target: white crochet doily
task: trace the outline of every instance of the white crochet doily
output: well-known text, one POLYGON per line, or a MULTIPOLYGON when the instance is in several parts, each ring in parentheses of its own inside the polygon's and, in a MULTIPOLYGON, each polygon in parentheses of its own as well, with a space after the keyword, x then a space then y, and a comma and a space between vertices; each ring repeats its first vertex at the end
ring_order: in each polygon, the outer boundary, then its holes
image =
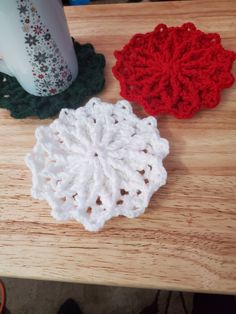
POLYGON ((60 112, 59 118, 48 126, 41 126, 36 131, 37 142, 31 153, 26 156, 26 162, 32 173, 32 196, 37 199, 46 200, 52 208, 52 216, 59 220, 65 220, 73 218, 82 223, 87 230, 94 231, 101 229, 106 221, 115 216, 122 215, 131 218, 135 217, 144 212, 153 193, 161 186, 165 184, 167 175, 162 163, 163 158, 168 154, 169 147, 167 139, 160 138, 155 117, 140 119, 132 112, 131 106, 126 100, 118 101, 116 105, 105 103, 97 98, 92 98, 85 106, 76 110, 64 109, 60 112))

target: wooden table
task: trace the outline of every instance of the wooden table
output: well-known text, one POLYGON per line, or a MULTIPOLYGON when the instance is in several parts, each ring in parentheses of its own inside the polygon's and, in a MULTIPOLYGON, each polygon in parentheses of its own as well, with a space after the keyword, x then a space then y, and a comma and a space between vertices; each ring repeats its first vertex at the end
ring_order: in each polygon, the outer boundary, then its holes
MULTIPOLYGON (((236 293, 236 91, 235 86, 223 93, 221 104, 216 109, 202 112, 191 120, 181 121, 171 117, 160 117, 159 124, 161 135, 169 139, 171 151, 165 163, 168 173, 168 184, 155 194, 146 213, 139 218, 131 220, 121 217, 108 222, 100 233, 87 233, 82 226, 74 222, 58 223, 50 215, 50 210, 47 203, 30 198, 31 174, 24 164, 24 155, 31 150, 35 142, 34 131, 37 126, 51 122, 32 119, 19 121, 12 119, 7 111, 0 110, 0 276, 6 276, 56 280, 98 284, 215 292, 236 293)), ((187 21, 193 21, 200 29, 210 32, 219 32, 223 38, 223 45, 229 49, 236 49, 236 1, 204 1, 111 5, 86 6, 66 9, 71 34, 81 42, 92 42, 98 51, 104 53, 107 59, 106 76, 107 82, 105 90, 100 95, 104 100, 115 101, 119 96, 119 85, 110 72, 114 62, 113 51, 122 47, 134 33, 151 31, 157 23, 163 22, 169 25, 179 25, 187 21)), ((134 106, 136 113, 144 117, 140 107, 134 106)))

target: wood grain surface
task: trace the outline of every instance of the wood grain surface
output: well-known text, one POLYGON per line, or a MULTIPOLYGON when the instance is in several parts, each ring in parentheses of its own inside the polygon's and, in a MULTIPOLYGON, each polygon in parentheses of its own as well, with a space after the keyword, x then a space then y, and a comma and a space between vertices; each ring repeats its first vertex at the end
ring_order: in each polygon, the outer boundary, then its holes
MULTIPOLYGON (((170 140, 170 153, 165 162, 168 173, 168 184, 155 194, 146 213, 137 219, 116 218, 107 223, 100 233, 87 233, 82 226, 74 222, 58 223, 50 215, 50 210, 46 202, 33 200, 30 195, 31 174, 24 163, 24 155, 31 150, 35 142, 34 133, 36 127, 51 122, 34 119, 14 120, 5 109, 0 111, 0 276, 6 276, 67 281, 97 284, 212 292, 236 293, 236 91, 235 86, 223 92, 221 104, 215 109, 202 112, 192 119, 184 121, 169 117, 160 117, 159 124, 160 134, 170 140)), ((228 49, 236 49, 236 1, 221 1, 198 1, 88 6, 67 8, 66 12, 72 36, 83 43, 90 42, 94 44, 97 50, 105 55, 107 60, 106 75, 106 87, 100 96, 106 101, 116 101, 119 97, 119 85, 112 75, 111 68, 114 63, 113 51, 122 47, 134 33, 151 31, 156 24, 164 22, 170 25, 179 25, 187 21, 193 21, 201 30, 209 32, 219 32, 223 38, 223 45, 228 49)), ((136 113, 141 117, 145 115, 139 106, 134 106, 136 113)))

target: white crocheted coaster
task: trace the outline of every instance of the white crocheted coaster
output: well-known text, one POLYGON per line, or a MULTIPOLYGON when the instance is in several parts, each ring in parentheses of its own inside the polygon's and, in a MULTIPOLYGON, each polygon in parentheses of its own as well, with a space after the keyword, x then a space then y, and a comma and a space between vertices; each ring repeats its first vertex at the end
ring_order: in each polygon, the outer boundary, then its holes
POLYGON ((60 113, 59 118, 48 126, 41 126, 36 131, 37 142, 31 153, 26 156, 26 162, 32 173, 32 196, 37 199, 47 200, 52 209, 52 216, 59 220, 65 220, 73 218, 82 223, 87 230, 94 231, 101 229, 106 221, 115 216, 122 215, 131 218, 135 217, 144 212, 153 193, 161 186, 165 184, 167 175, 162 163, 163 158, 168 154, 169 147, 167 139, 161 138, 156 127, 156 119, 152 117, 140 119, 132 112, 131 106, 126 100, 118 101, 116 105, 105 103, 97 98, 92 98, 85 106, 76 110, 70 109, 63 109, 60 113))

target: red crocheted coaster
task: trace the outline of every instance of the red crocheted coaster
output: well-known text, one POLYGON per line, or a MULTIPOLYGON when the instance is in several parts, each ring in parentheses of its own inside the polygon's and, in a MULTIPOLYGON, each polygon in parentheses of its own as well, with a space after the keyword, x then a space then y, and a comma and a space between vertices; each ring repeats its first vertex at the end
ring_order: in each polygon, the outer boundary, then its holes
POLYGON ((191 23, 187 23, 179 27, 168 27, 163 24, 159 24, 154 31, 144 34, 137 34, 132 37, 128 44, 125 45, 121 51, 115 51, 114 54, 117 60, 116 64, 112 69, 115 76, 120 82, 121 90, 121 95, 128 100, 142 105, 147 113, 152 115, 165 114, 171 114, 179 118, 191 118, 199 110, 203 108, 213 108, 220 102, 220 91, 231 86, 235 80, 231 72, 233 62, 236 58, 236 53, 224 49, 221 44, 221 39, 218 33, 208 34, 196 29, 195 25, 191 23))

